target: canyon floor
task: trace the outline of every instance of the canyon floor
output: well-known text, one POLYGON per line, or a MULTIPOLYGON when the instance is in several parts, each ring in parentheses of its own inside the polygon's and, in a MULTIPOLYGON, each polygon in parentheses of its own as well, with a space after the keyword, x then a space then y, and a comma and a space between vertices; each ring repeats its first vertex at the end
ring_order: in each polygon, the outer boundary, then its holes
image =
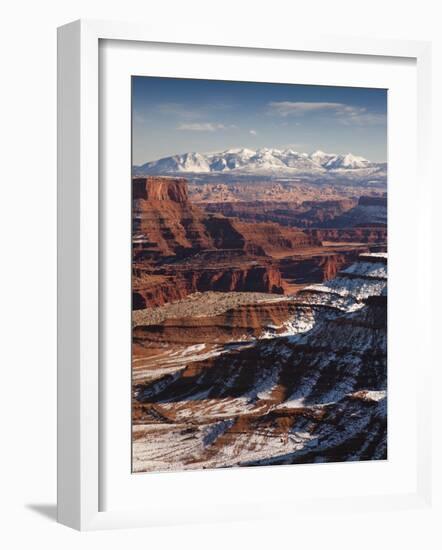
POLYGON ((285 201, 247 202, 213 201, 210 194, 206 205, 189 192, 187 182, 179 178, 134 178, 132 361, 133 472, 139 472, 314 462, 385 459, 387 455, 387 428, 386 405, 387 388, 386 335, 387 300, 386 199, 378 194, 323 201, 285 201))

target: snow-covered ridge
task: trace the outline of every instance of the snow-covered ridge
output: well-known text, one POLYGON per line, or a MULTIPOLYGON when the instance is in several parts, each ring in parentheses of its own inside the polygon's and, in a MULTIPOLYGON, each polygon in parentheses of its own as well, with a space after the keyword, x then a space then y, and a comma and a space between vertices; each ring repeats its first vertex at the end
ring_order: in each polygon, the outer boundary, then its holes
POLYGON ((352 264, 338 273, 336 277, 322 283, 310 285, 301 291, 298 296, 301 297, 307 295, 309 299, 324 305, 332 304, 343 310, 350 311, 354 311, 363 307, 366 299, 371 296, 379 296, 386 295, 387 289, 387 253, 366 253, 360 255, 358 261, 352 264))
POLYGON ((151 375, 136 378, 135 403, 140 415, 133 425, 133 468, 134 472, 258 465, 307 463, 387 459, 387 300, 369 299, 387 295, 387 253, 365 253, 353 264, 339 272, 338 277, 317 285, 312 285, 289 298, 297 303, 294 316, 281 326, 267 325, 268 331, 258 339, 220 344, 192 345, 185 349, 161 350, 161 355, 142 357, 139 362, 150 362, 151 375))
POLYGON ((363 157, 354 155, 350 153, 342 154, 327 153, 318 150, 310 154, 297 152, 292 149, 285 149, 263 148, 255 150, 244 148, 238 148, 217 152, 206 153, 190 152, 176 155, 149 162, 139 166, 134 166, 134 173, 141 175, 156 174, 197 173, 224 173, 228 172, 248 174, 252 173, 277 174, 309 174, 318 175, 351 171, 369 174, 379 172, 384 172, 387 164, 372 162, 363 157))
POLYGON ((269 330, 260 338, 275 338, 274 328, 278 328, 277 336, 298 336, 311 330, 321 319, 332 318, 361 310, 365 305, 367 298, 374 296, 387 296, 387 253, 366 253, 360 255, 358 260, 338 273, 337 277, 321 283, 307 286, 291 299, 301 306, 295 313, 290 320, 280 327, 267 326, 269 330))

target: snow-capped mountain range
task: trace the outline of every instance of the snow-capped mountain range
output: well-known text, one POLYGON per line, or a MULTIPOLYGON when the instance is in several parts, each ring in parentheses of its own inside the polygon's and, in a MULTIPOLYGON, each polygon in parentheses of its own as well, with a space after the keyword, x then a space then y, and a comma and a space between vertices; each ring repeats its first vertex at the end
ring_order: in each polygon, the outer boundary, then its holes
POLYGON ((244 148, 230 149, 220 152, 203 153, 191 152, 167 157, 138 166, 134 166, 134 175, 156 175, 189 173, 196 174, 217 174, 226 173, 250 175, 255 174, 280 176, 301 175, 305 174, 321 176, 330 173, 348 173, 353 172, 362 174, 366 176, 377 173, 382 173, 386 171, 386 164, 371 162, 365 158, 348 153, 344 154, 326 153, 318 150, 310 154, 297 152, 291 149, 277 149, 263 148, 255 150, 244 148))

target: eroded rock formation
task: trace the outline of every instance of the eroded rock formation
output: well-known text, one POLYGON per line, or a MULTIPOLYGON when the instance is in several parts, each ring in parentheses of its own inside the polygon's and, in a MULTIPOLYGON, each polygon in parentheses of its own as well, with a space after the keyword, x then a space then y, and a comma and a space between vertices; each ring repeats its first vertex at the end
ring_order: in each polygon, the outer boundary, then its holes
POLYGON ((212 290, 225 292, 236 291, 283 293, 286 287, 275 259, 292 253, 301 248, 321 245, 315 237, 297 229, 284 227, 272 222, 248 223, 232 218, 227 218, 219 214, 208 214, 189 200, 186 180, 179 178, 147 177, 133 179, 133 309, 140 309, 156 306, 179 299, 193 292, 212 290))
POLYGON ((268 200, 246 201, 230 201, 206 202, 201 205, 209 212, 221 213, 226 216, 231 217, 235 217, 249 221, 273 221, 285 226, 303 228, 316 227, 337 217, 356 205, 355 199, 341 199, 339 200, 311 200, 299 202, 295 201, 276 201, 268 200))
MULTIPOLYGON (((317 222, 330 216, 337 220, 353 211, 354 200, 303 201, 299 204, 258 201, 254 203, 226 203, 225 213, 249 214, 259 217, 260 207, 263 221, 243 221, 236 217, 226 217, 222 214, 207 212, 189 199, 187 182, 184 178, 151 177, 133 179, 133 309, 142 309, 178 300, 194 292, 214 290, 222 292, 241 291, 292 294, 307 284, 329 279, 355 259, 360 252, 376 249, 385 250, 386 227, 364 227, 309 229, 303 230, 274 222, 274 215, 290 216, 296 214, 309 217, 317 222)), ((355 208, 374 209, 385 208, 385 197, 367 197, 361 199, 355 208)))
POLYGON ((355 263, 338 272, 336 277, 323 283, 307 287, 291 298, 268 298, 258 295, 231 307, 227 298, 209 314, 210 308, 207 304, 202 317, 185 316, 186 300, 178 306, 164 306, 171 310, 150 323, 140 314, 134 330, 136 355, 135 368, 133 441, 135 471, 203 468, 247 465, 385 459, 387 455, 386 391, 387 387, 387 275, 385 254, 362 254, 355 263), (172 338, 168 349, 163 343, 172 338))
POLYGON ((255 265, 254 261, 244 256, 241 262, 236 265, 230 266, 223 263, 214 261, 210 264, 201 265, 197 262, 164 267, 159 274, 148 272, 144 274, 142 269, 138 269, 133 280, 133 309, 143 309, 150 306, 158 306, 184 297, 191 293, 211 290, 221 292, 264 292, 280 294, 284 293, 284 284, 279 270, 270 263, 255 265))
POLYGON ((386 226, 373 226, 361 227, 339 228, 326 228, 305 230, 306 232, 314 238, 322 242, 326 241, 339 243, 345 242, 349 243, 352 242, 372 244, 378 244, 386 246, 387 240, 387 227, 386 226))
POLYGON ((135 260, 155 258, 159 254, 164 256, 173 255, 182 255, 207 249, 240 249, 246 251, 252 250, 255 255, 264 255, 278 249, 294 249, 298 246, 318 244, 313 237, 295 229, 282 228, 278 224, 266 223, 249 224, 218 215, 209 214, 189 201, 186 181, 180 178, 148 177, 146 178, 134 178, 133 207, 133 244, 135 260))

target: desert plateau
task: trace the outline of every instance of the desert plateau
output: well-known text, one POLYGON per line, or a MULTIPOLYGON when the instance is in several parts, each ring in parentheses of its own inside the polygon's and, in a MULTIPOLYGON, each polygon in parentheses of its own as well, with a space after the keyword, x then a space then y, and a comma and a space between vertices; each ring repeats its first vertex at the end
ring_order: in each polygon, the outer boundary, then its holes
POLYGON ((375 188, 370 193, 323 200, 323 191, 310 188, 309 200, 287 201, 287 194, 255 197, 254 202, 218 200, 217 188, 200 193, 183 177, 135 176, 133 184, 133 472, 254 465, 386 458, 386 296, 387 270, 386 195, 375 188))

